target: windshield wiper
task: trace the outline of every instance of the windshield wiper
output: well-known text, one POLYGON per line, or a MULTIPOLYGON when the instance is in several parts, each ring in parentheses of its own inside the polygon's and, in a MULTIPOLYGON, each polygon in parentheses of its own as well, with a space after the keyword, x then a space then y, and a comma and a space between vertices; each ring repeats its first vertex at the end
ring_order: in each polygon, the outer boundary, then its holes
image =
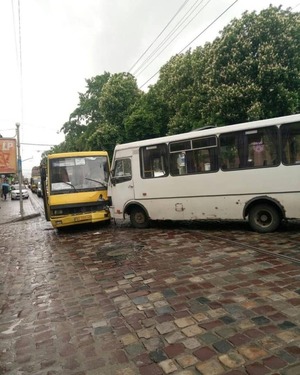
POLYGON ((95 182, 100 184, 104 187, 105 187, 106 189, 107 185, 104 185, 106 184, 101 181, 96 180, 88 178, 84 178, 87 180, 95 182))
POLYGON ((72 183, 63 181, 62 183, 66 184, 66 185, 70 186, 75 190, 73 191, 78 192, 74 185, 72 183))

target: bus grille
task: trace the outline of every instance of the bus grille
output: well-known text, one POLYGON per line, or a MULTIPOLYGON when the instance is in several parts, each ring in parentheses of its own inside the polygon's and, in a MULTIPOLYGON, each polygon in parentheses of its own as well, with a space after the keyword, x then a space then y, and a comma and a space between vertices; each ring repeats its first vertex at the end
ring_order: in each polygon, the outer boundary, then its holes
POLYGON ((105 210, 109 210, 108 207, 108 202, 104 201, 102 202, 98 202, 95 204, 73 205, 75 204, 69 205, 64 205, 54 206, 50 207, 51 215, 52 216, 60 216, 81 214, 88 213, 105 210))

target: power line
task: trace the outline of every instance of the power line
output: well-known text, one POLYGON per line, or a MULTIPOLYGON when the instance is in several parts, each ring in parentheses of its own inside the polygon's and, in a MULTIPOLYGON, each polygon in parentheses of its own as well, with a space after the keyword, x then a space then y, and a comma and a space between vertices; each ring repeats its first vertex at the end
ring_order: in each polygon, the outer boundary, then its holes
MULTIPOLYGON (((239 1, 237 0, 236 0, 228 7, 216 18, 203 30, 187 45, 180 51, 177 53, 179 54, 181 53, 188 47, 197 39, 207 30, 219 19, 234 5, 239 1)), ((140 89, 143 87, 152 79, 159 73, 159 70, 149 78, 144 84, 139 87, 140 89)))
MULTIPOLYGON (((173 39, 171 39, 167 45, 145 66, 138 74, 138 75, 142 73, 153 61, 163 53, 166 49, 182 32, 196 17, 211 1, 212 0, 207 0, 207 1, 199 11, 195 14, 193 18, 189 20, 187 24, 183 25, 183 28, 175 35, 173 39)), ((173 29, 172 33, 170 33, 154 52, 149 58, 155 53, 159 50, 159 48, 167 42, 168 42, 168 40, 178 29, 186 20, 185 18, 175 29, 173 29)), ((202 4, 203 0, 201 2, 197 7, 202 4)), ((145 61, 146 62, 148 59, 145 61)))
POLYGON ((185 0, 185 2, 180 7, 175 14, 163 29, 155 39, 150 45, 143 53, 140 57, 133 65, 129 70, 130 73, 132 70, 136 65, 148 51, 156 41, 162 34, 167 28, 173 20, 177 15, 184 7, 190 0, 185 0))
MULTIPOLYGON (((140 75, 141 71, 140 71, 143 67, 151 58, 152 59, 142 71, 143 71, 159 56, 176 37, 172 39, 172 40, 157 56, 153 58, 152 58, 157 53, 168 41, 174 34, 188 19, 196 10, 202 3, 205 0, 203 0, 199 3, 200 0, 196 0, 176 24, 159 45, 155 49, 146 59, 141 65, 133 74, 135 75, 139 72, 140 75)), ((183 27, 179 33, 176 35, 179 35, 183 30, 195 17, 193 17, 193 19, 187 23, 187 25, 183 27)), ((196 15, 200 13, 200 12, 203 8, 196 14, 196 15)))
POLYGON ((300 4, 300 3, 296 4, 292 9, 293 10, 297 8, 300 4))
POLYGON ((38 146, 42 146, 51 147, 56 145, 50 144, 44 144, 30 143, 22 143, 22 142, 19 144, 24 145, 29 145, 38 146))

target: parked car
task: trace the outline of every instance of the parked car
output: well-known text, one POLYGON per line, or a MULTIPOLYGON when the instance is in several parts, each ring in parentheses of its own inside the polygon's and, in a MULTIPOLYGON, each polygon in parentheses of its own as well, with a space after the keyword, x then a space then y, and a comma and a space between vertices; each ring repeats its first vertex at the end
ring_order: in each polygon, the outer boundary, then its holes
MULTIPOLYGON (((11 188, 11 200, 15 200, 20 199, 20 194, 19 185, 12 185, 11 188)), ((22 194, 22 198, 24 199, 28 199, 29 197, 29 193, 25 186, 23 184, 21 187, 22 194)))

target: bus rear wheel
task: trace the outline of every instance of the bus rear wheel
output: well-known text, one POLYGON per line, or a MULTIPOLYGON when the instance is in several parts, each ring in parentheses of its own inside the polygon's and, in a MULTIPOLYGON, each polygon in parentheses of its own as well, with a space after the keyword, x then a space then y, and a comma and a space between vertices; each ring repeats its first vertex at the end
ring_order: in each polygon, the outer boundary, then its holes
POLYGON ((281 221, 281 217, 279 212, 274 206, 267 204, 258 204, 250 209, 249 216, 249 223, 252 229, 257 232, 262 233, 267 233, 275 231, 279 226, 281 221))
POLYGON ((136 207, 132 209, 130 213, 130 220, 132 225, 136 228, 141 228, 139 229, 147 228, 149 225, 149 219, 146 213, 143 208, 138 207, 136 207))

